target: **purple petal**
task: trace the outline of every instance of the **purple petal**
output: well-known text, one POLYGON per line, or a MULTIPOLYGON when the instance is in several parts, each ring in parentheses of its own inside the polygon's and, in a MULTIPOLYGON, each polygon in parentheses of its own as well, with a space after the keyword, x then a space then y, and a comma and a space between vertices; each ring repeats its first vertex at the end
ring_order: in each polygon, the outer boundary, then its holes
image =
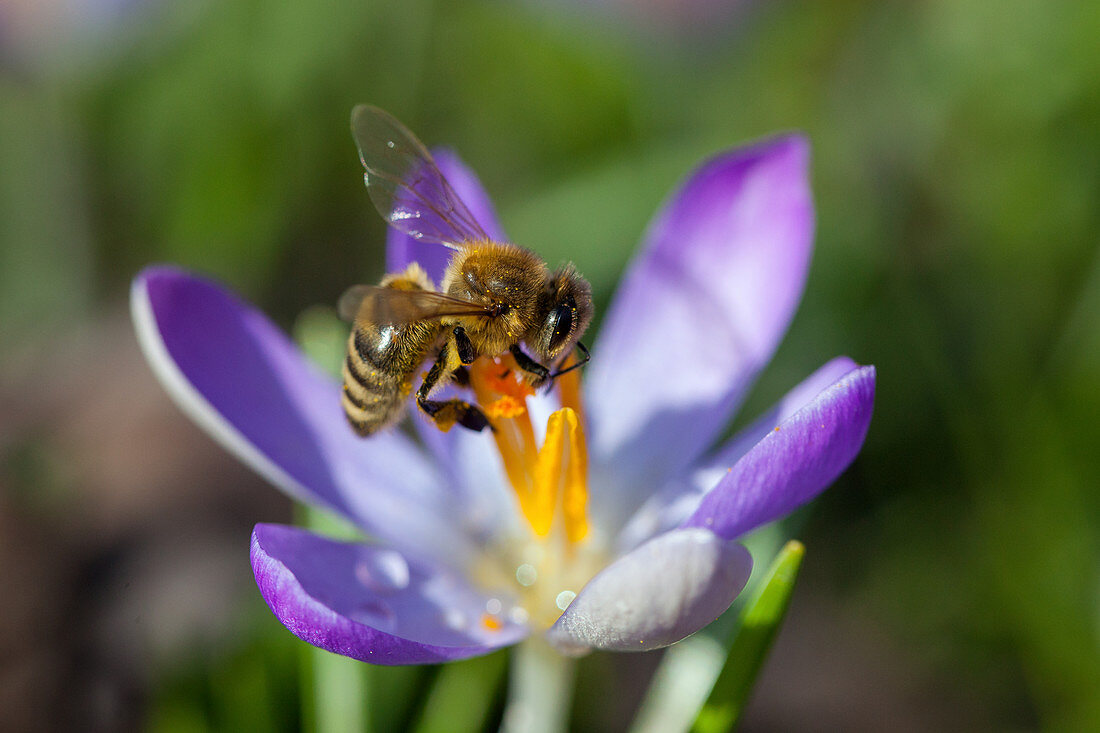
MULTIPOLYGON (((444 148, 435 148, 432 153, 438 168, 455 192, 490 238, 501 241, 506 239, 488 195, 484 190, 475 174, 468 168, 454 152, 444 148)), ((401 272, 412 262, 418 262, 427 272, 438 287, 453 252, 445 246, 416 240, 390 226, 387 237, 387 272, 401 272)))
POLYGON ((590 436, 595 461, 626 469, 621 486, 659 483, 692 463, 723 429, 762 366, 768 361, 786 329, 802 292, 811 254, 814 217, 808 179, 809 145, 801 136, 786 136, 720 155, 698 169, 652 222, 643 251, 633 262, 612 305, 595 347, 585 389, 592 425, 590 436))
POLYGON ((528 634, 528 628, 502 619, 500 628, 490 629, 483 624, 487 598, 471 589, 465 580, 444 568, 420 563, 389 548, 329 540, 300 529, 286 526, 259 524, 252 534, 251 561, 259 589, 275 616, 296 636, 323 649, 372 663, 392 665, 442 662, 480 655, 517 642, 528 634))
POLYGON ((737 543, 726 541, 705 529, 692 528, 671 531, 648 542, 612 563, 589 582, 547 633, 549 641, 564 653, 582 653, 590 648, 620 651, 643 651, 670 645, 708 625, 726 610, 744 586, 751 572, 752 560, 747 550, 737 543))
POLYGON ((448 558, 470 551, 453 517, 462 516, 445 484, 414 444, 398 431, 388 431, 364 440, 356 437, 343 416, 338 385, 307 362, 289 340, 264 316, 217 285, 168 267, 146 269, 132 284, 132 309, 139 340, 155 373, 181 408, 225 447, 294 498, 336 510, 376 536, 448 558))
MULTIPOLYGON (((826 390, 860 367, 848 357, 840 356, 829 361, 792 389, 767 411, 716 451, 706 462, 711 466, 720 466, 719 470, 724 471, 734 464, 777 426, 808 405, 826 390)), ((708 489, 714 486, 719 477, 715 476, 713 481, 705 481, 708 489)))
POLYGON ((872 412, 875 387, 875 367, 867 366, 855 369, 816 397, 812 402, 770 431, 727 471, 683 526, 705 527, 728 539, 738 537, 757 527, 784 516, 815 497, 836 479, 858 454, 867 432, 872 412))
POLYGON ((846 357, 837 357, 821 367, 790 391, 751 425, 742 430, 704 462, 701 468, 693 469, 690 475, 674 480, 650 497, 630 519, 620 534, 617 545, 621 551, 626 551, 656 535, 679 525, 696 511, 704 495, 713 488, 738 460, 778 425, 804 407, 825 390, 858 367, 852 360, 846 357))

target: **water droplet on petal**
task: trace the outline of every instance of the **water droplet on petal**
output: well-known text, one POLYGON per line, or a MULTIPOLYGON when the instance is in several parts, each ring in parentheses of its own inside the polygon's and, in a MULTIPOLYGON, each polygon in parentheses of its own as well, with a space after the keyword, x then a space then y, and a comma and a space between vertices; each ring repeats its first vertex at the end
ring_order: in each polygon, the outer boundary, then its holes
POLYGON ((448 608, 443 611, 441 615, 441 622, 447 627, 455 631, 467 631, 469 627, 469 620, 466 613, 456 608, 448 608))
POLYGON ((568 590, 564 590, 556 596, 555 602, 560 611, 565 611, 576 596, 575 592, 568 590))
POLYGON ((353 620, 381 631, 392 632, 396 626, 396 614, 388 605, 378 601, 371 601, 360 605, 349 615, 353 620))
POLYGON ((526 587, 532 586, 537 579, 538 575, 537 569, 532 565, 528 563, 524 563, 517 567, 516 572, 516 576, 517 582, 526 587))
POLYGON ((518 625, 526 625, 529 619, 529 614, 527 610, 521 606, 513 606, 509 612, 508 617, 511 622, 518 625))
POLYGON ((499 615, 504 605, 499 599, 495 598, 490 598, 485 605, 486 611, 491 615, 499 615))
POLYGON ((380 594, 389 594, 403 589, 408 586, 410 578, 409 566, 403 556, 394 550, 374 550, 363 554, 355 567, 355 574, 358 580, 368 589, 380 594))

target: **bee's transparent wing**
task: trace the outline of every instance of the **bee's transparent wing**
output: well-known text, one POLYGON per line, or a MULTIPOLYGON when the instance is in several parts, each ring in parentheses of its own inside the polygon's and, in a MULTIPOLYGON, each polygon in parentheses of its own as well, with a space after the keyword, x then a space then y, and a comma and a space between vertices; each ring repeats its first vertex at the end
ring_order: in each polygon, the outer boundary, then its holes
POLYGON ((349 289, 340 299, 338 306, 340 317, 348 321, 367 322, 379 325, 401 324, 450 316, 489 316, 486 306, 467 300, 432 291, 399 289, 365 285, 356 285, 349 289))
POLYGON ((389 224, 417 240, 442 244, 458 250, 463 243, 490 238, 438 169, 426 147, 405 126, 384 110, 369 105, 359 105, 353 109, 351 119, 352 132, 365 170, 365 179, 369 194, 376 208, 389 224))
POLYGON ((337 312, 339 317, 346 322, 350 322, 354 321, 361 305, 374 286, 362 285, 354 285, 344 292, 341 296, 337 304, 337 312))

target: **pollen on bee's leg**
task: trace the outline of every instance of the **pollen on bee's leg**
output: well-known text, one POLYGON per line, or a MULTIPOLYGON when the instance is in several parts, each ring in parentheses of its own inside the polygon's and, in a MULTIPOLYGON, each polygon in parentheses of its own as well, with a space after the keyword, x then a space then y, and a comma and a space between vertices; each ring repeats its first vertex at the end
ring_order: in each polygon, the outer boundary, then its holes
POLYGON ((432 422, 436 428, 443 432, 449 432, 455 421, 452 411, 443 410, 439 403, 428 401, 418 403, 419 408, 432 422))

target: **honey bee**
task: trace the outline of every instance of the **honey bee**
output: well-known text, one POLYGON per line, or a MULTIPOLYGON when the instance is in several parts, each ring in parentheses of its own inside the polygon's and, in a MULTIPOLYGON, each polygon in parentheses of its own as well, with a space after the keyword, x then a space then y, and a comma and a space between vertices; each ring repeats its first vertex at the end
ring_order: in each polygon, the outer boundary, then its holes
POLYGON ((456 423, 478 432, 490 424, 483 411, 462 399, 432 399, 433 393, 452 380, 462 381, 467 366, 480 356, 496 356, 510 351, 527 381, 535 388, 588 361, 588 350, 579 342, 593 314, 590 284, 569 263, 552 271, 542 259, 523 247, 490 239, 438 168, 426 147, 402 124, 382 109, 360 104, 352 111, 351 128, 364 167, 366 185, 374 206, 390 225, 419 241, 438 244, 454 251, 437 291, 424 269, 414 263, 402 272, 388 274, 378 286, 356 285, 342 296, 339 308, 342 317, 353 322, 344 366, 342 404, 350 424, 361 436, 368 436, 401 418, 418 368, 430 358, 435 359, 416 393, 417 406, 444 431, 456 423), (577 347, 585 358, 562 371, 552 372, 577 347))

